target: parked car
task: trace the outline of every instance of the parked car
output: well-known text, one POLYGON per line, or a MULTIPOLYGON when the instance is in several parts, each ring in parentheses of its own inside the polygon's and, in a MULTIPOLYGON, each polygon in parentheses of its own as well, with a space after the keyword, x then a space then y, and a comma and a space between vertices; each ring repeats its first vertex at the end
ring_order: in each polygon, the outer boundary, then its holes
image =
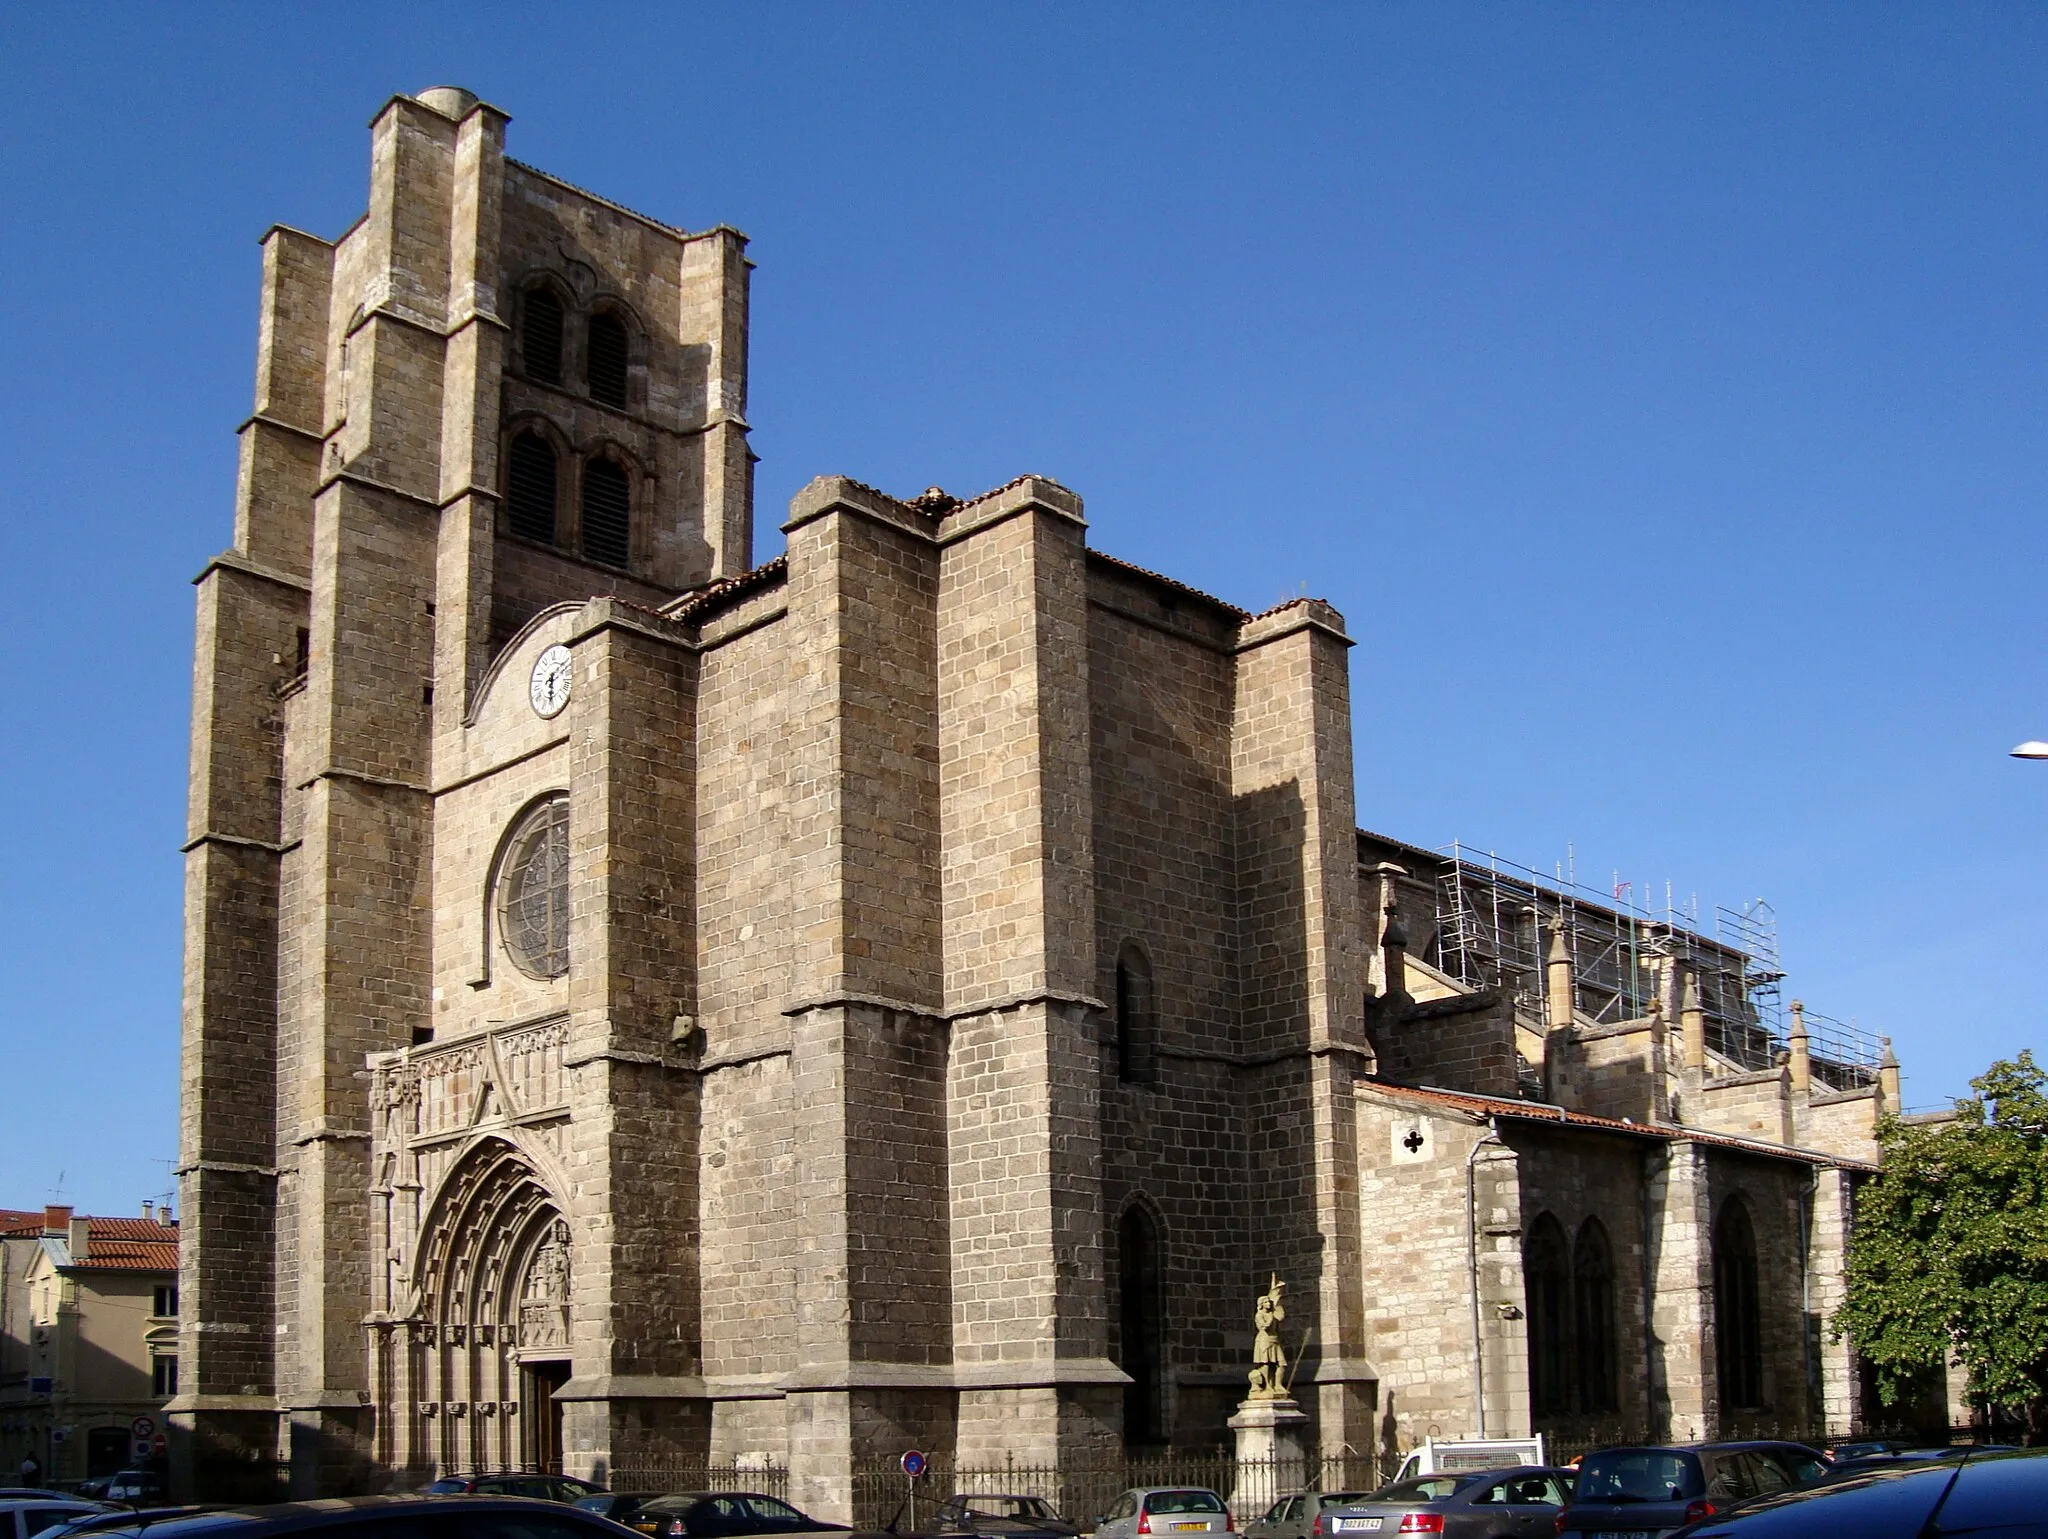
POLYGON ((1833 1474, 1835 1478, 1861 1473, 1870 1469, 1890 1467, 1904 1463, 1922 1463, 1958 1459, 1981 1453, 2018 1451, 2014 1445, 1931 1445, 1923 1447, 1903 1446, 1853 1457, 1836 1457, 1833 1474))
POLYGON ((1280 1497, 1261 1517, 1245 1526, 1246 1539, 1326 1539, 1329 1530, 1317 1521, 1329 1509, 1365 1500, 1369 1492, 1296 1492, 1280 1497))
POLYGON ((1749 1441, 1665 1446, 1641 1446, 1600 1449, 1586 1455, 1579 1467, 1575 1491, 1557 1526, 1557 1534, 1584 1533, 1607 1535, 1663 1533, 1759 1497, 1812 1486, 1828 1478, 1834 1466, 1822 1453, 1804 1445, 1781 1442, 1749 1441))
POLYGON ((83 1500, 46 1491, 33 1495, 0 1498, 0 1539, 29 1539, 94 1514, 112 1510, 102 1503, 83 1500))
POLYGON ((2048 1529, 2048 1448, 1969 1454, 1963 1458, 1900 1463, 1808 1489, 1766 1497, 1727 1514, 1714 1514, 1682 1529, 1671 1539, 1832 1539, 1914 1539, 1923 1534, 1968 1534, 1986 1539, 2032 1539, 2048 1529))
POLYGON ((68 1536, 86 1533, 102 1539, 237 1539, 422 1539, 429 1535, 455 1539, 623 1539, 626 1531, 600 1517, 565 1506, 546 1507, 531 1499, 415 1494, 396 1496, 341 1498, 266 1506, 172 1509, 162 1513, 107 1513, 64 1531, 68 1536))
POLYGON ((184 1517, 217 1509, 191 1504, 180 1504, 151 1507, 111 1507, 77 1519, 63 1526, 46 1530, 41 1539, 71 1539, 75 1536, 96 1534, 106 1529, 135 1527, 139 1524, 156 1524, 173 1517, 184 1517))
MULTIPOLYGON (((933 1507, 922 1505, 916 1527, 904 1531, 926 1539, 1078 1539, 1079 1526, 1060 1516, 1049 1500, 1035 1495, 966 1493, 955 1495, 933 1507)), ((899 1531, 897 1522, 891 1522, 891 1532, 899 1531)))
POLYGON ((1098 1539, 1132 1539, 1137 1536, 1232 1532, 1234 1527, 1225 1503, 1215 1491, 1195 1487, 1136 1488, 1123 1492, 1099 1520, 1095 1532, 1098 1539))
POLYGON ((165 1502, 168 1494, 166 1481, 158 1471, 145 1468, 131 1468, 121 1470, 107 1480, 101 1499, 109 1503, 136 1505, 165 1502))
POLYGON ((488 1472, 444 1477, 426 1486, 419 1495, 442 1495, 517 1496, 572 1505, 587 1496, 603 1493, 603 1488, 590 1482, 566 1476, 528 1472, 488 1472))
POLYGON ((1328 1510, 1321 1518, 1330 1539, 1349 1539, 1406 1534, 1437 1534, 1449 1539, 1550 1539, 1573 1484, 1572 1471, 1542 1466, 1520 1466, 1507 1469, 1422 1476, 1396 1482, 1353 1503, 1328 1510))
POLYGON ((667 1493, 654 1491, 618 1492, 607 1491, 578 1497, 572 1504, 579 1510, 586 1511, 646 1534, 658 1532, 659 1522, 654 1516, 642 1514, 641 1509, 649 1502, 662 1499, 667 1493))
POLYGON ((777 1498, 760 1493, 727 1491, 669 1494, 642 1503, 631 1526, 666 1539, 736 1539, 740 1536, 851 1532, 846 1525, 814 1519, 777 1498), (655 1528, 640 1528, 643 1521, 653 1521, 655 1528))

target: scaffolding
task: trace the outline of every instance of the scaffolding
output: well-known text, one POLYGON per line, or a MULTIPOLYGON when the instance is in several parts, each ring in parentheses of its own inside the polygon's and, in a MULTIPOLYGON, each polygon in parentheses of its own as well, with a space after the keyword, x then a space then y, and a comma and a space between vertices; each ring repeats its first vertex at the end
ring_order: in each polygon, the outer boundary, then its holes
MULTIPOLYGON (((1787 1046, 1775 910, 1761 898, 1738 909, 1716 908, 1712 936, 1703 930, 1697 900, 1680 905, 1667 882, 1660 905, 1649 888, 1615 877, 1608 893, 1599 894, 1578 882, 1571 856, 1550 875, 1455 842, 1436 852, 1447 860, 1437 879, 1435 932, 1425 957, 1443 972, 1470 987, 1497 987, 1511 995, 1519 1012, 1538 1022, 1548 1018, 1546 932, 1561 928, 1573 966, 1573 1012, 1600 1025, 1644 1017, 1656 997, 1674 998, 1676 968, 1689 972, 1698 984, 1708 1050, 1737 1070, 1768 1070, 1787 1046)), ((1832 1088, 1847 1089, 1872 1082, 1879 1056, 1878 1039, 1852 1025, 1807 1013, 1815 1080, 1832 1088)))

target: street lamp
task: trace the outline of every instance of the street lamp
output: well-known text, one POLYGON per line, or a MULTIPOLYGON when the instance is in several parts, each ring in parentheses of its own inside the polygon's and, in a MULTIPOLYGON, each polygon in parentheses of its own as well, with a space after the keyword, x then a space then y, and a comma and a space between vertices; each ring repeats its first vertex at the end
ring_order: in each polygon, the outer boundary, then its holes
POLYGON ((2030 740, 2018 745, 2010 751, 2010 756, 2023 759, 2048 759, 2048 741, 2030 740))

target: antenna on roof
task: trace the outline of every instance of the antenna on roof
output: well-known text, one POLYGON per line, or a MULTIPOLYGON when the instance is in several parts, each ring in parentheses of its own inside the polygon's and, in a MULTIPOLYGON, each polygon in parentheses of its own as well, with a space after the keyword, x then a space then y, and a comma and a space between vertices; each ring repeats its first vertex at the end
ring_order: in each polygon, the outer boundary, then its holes
POLYGON ((58 1203, 67 1193, 65 1182, 67 1171, 60 1168, 56 1182, 50 1190, 48 1199, 54 1204, 58 1203))

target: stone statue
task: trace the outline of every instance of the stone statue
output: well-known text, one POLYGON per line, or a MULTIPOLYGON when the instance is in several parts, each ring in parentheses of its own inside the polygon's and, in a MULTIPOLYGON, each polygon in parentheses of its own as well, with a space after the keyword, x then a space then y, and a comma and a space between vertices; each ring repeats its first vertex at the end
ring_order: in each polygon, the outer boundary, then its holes
POLYGON ((1277 1328, 1286 1317, 1284 1303, 1285 1283, 1274 1274, 1268 1291, 1259 1297, 1255 1310, 1254 1365, 1249 1374, 1251 1400, 1277 1400, 1287 1398, 1286 1354, 1277 1328))

